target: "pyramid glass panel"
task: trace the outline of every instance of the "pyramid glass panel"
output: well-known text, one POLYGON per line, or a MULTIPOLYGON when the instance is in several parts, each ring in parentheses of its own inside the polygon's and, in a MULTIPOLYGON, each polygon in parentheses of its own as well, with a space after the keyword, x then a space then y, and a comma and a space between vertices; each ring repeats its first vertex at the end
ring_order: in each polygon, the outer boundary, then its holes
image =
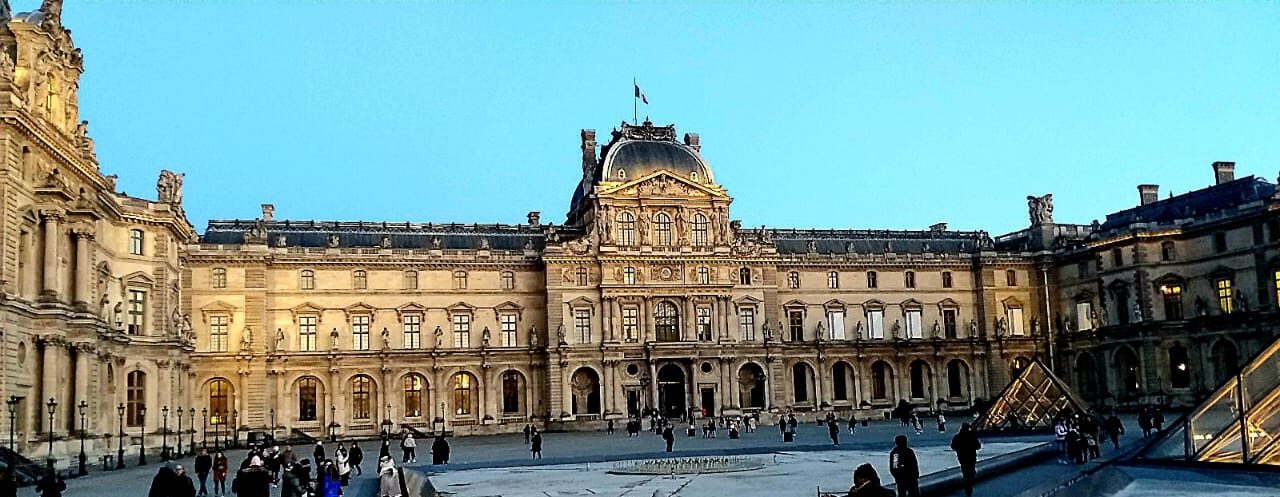
POLYGON ((976 423, 979 430, 1042 430, 1051 428, 1055 419, 1064 413, 1081 412, 1087 411, 1087 406, 1059 379, 1039 361, 1034 361, 1020 372, 1001 393, 976 423))

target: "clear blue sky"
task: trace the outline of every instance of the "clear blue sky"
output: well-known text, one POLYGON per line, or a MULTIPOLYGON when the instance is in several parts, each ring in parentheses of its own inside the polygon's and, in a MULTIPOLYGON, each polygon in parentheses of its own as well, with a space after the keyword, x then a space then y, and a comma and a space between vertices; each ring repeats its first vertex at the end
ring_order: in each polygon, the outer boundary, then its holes
MULTIPOLYGON (((86 58, 79 100, 106 174, 119 173, 121 190, 153 198, 155 177, 162 167, 186 172, 186 211, 200 232, 209 218, 254 218, 260 203, 273 202, 281 219, 521 223, 529 210, 541 210, 545 221, 561 223, 580 172, 579 129, 594 128, 602 135, 632 114, 631 81, 635 75, 652 103, 640 109, 655 122, 702 134, 703 153, 735 201, 732 214, 748 225, 835 228, 924 228, 935 221, 1000 234, 1026 225, 1025 195, 1053 192, 1058 222, 1086 222, 1136 203, 1138 183, 1158 183, 1162 197, 1209 185, 1212 160, 1237 160, 1237 175, 1258 174, 1274 181, 1280 166, 1280 4, 1223 4, 983 2, 754 4, 722 2, 598 3, 241 2, 70 2, 63 19, 86 58)), ((28 10, 38 2, 18 0, 13 9, 28 10)))

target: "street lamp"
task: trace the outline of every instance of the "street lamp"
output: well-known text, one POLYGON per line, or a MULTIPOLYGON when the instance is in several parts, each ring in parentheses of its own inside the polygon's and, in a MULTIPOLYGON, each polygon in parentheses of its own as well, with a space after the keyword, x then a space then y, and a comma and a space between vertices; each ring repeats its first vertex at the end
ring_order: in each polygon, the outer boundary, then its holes
POLYGON ((390 431, 393 426, 393 422, 391 420, 392 404, 388 403, 386 407, 386 415, 381 423, 383 432, 385 434, 384 437, 389 436, 390 431))
POLYGON ((79 465, 79 475, 83 476, 87 474, 87 470, 86 466, 87 458, 85 451, 85 431, 87 430, 86 417, 86 410, 88 406, 87 401, 82 400, 78 405, 81 422, 80 442, 79 465))
POLYGON ((201 412, 202 418, 202 447, 207 449, 207 427, 208 421, 207 408, 202 408, 201 412))
POLYGON ((168 461, 169 459, 167 443, 167 421, 169 410, 168 406, 164 405, 162 408, 162 454, 161 452, 162 461, 168 461))
POLYGON ((176 411, 177 417, 177 435, 178 439, 176 453, 180 459, 184 454, 182 446, 182 439, 183 435, 182 424, 183 413, 184 411, 183 407, 179 406, 176 411))
POLYGON ((232 440, 231 447, 238 447, 238 410, 233 409, 232 414, 232 440))
POLYGON ((118 407, 119 423, 119 441, 117 459, 117 465, 116 469, 125 469, 124 456, 125 454, 123 445, 125 434, 123 427, 124 416, 126 408, 122 402, 118 407))
POLYGON ((194 426, 194 417, 196 413, 193 407, 189 409, 190 421, 190 427, 189 431, 190 441, 190 453, 194 455, 196 451, 195 446, 195 442, 194 437, 195 433, 194 426))
POLYGON ((336 429, 337 425, 336 420, 336 406, 331 406, 331 413, 329 426, 330 436, 330 442, 336 442, 336 429))
POLYGON ((49 448, 47 456, 47 464, 50 470, 53 471, 55 460, 53 456, 54 421, 57 404, 54 398, 51 397, 46 405, 47 405, 49 414, 49 448))
POLYGON ((277 428, 276 421, 276 413, 274 408, 271 408, 269 412, 271 420, 271 432, 270 430, 272 442, 274 443, 275 432, 277 428))
MULTIPOLYGON (((8 466, 13 469, 14 463, 14 459, 16 455, 14 442, 15 434, 14 428, 16 416, 16 407, 19 399, 16 395, 11 395, 6 402, 9 415, 9 457, 8 466)), ((10 470, 9 475, 11 480, 15 478, 14 472, 10 470)))
POLYGON ((145 452, 145 419, 146 407, 144 403, 138 407, 139 419, 140 442, 139 459, 138 465, 142 466, 147 464, 145 452))

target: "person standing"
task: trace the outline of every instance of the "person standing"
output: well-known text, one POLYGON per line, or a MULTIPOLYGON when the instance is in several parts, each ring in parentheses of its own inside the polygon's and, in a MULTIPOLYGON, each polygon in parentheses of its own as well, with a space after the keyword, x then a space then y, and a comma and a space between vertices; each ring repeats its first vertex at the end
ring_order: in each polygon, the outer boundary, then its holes
POLYGON ((384 457, 390 457, 390 443, 388 438, 383 438, 380 445, 379 454, 379 460, 384 457))
POLYGON ((524 443, 528 444, 530 443, 532 427, 527 423, 523 430, 524 438, 524 443))
POLYGON ((321 462, 326 460, 325 455, 325 450, 322 441, 317 441, 315 448, 313 451, 313 459, 317 465, 317 469, 319 469, 321 462))
POLYGON ((879 477, 874 468, 869 464, 864 463, 856 468, 853 475, 853 485, 848 493, 848 497, 893 497, 893 492, 883 487, 879 477))
POLYGON ((856 416, 851 413, 849 418, 847 427, 848 429, 849 435, 855 434, 856 430, 856 416))
POLYGON ((786 418, 780 415, 779 417, 778 424, 780 432, 780 435, 782 435, 785 442, 787 431, 787 426, 788 424, 786 418))
POLYGON ((834 418, 830 418, 827 422, 829 436, 833 444, 833 445, 839 446, 839 434, 840 430, 837 422, 834 418))
POLYGON ((1151 434, 1152 426, 1152 417, 1149 411, 1146 407, 1143 407, 1139 414, 1138 423, 1143 433, 1144 438, 1151 434))
POLYGON ((607 419, 607 426, 606 430, 608 435, 613 435, 615 430, 615 426, 614 421, 613 419, 609 419, 608 421, 607 419))
POLYGON ((47 471, 42 479, 38 481, 35 487, 37 493, 42 497, 62 497, 62 492, 66 490, 66 483, 61 477, 57 475, 56 471, 47 471))
POLYGON ((1115 449, 1119 449, 1120 447, 1118 437, 1124 433, 1124 428, 1120 419, 1114 411, 1112 411, 1109 417, 1106 419, 1105 424, 1106 431, 1112 442, 1115 449))
POLYGON ((331 462, 326 462, 323 466, 321 478, 319 480, 318 497, 339 497, 341 493, 340 477, 336 466, 331 462))
POLYGON ((943 433, 946 431, 945 426, 947 421, 944 414, 940 410, 937 416, 937 425, 939 433, 943 433))
POLYGON ((403 455, 402 464, 409 463, 416 463, 416 442, 411 433, 407 433, 401 443, 403 455))
POLYGON ((788 430, 793 436, 796 432, 798 423, 797 419, 793 413, 788 414, 788 415, 788 420, 787 422, 788 426, 788 430))
POLYGON ((895 439, 895 448, 890 452, 889 459, 890 471, 895 480, 899 497, 919 497, 919 470, 918 461, 914 452, 908 445, 908 438, 904 435, 898 435, 895 439))
POLYGON ((249 467, 239 470, 232 484, 232 491, 239 497, 270 497, 270 474, 263 466, 262 458, 254 454, 249 460, 249 467))
POLYGON ((672 452, 673 448, 673 444, 675 439, 670 426, 669 426, 664 429, 662 433, 662 437, 665 442, 666 446, 666 452, 672 452))
POLYGON ((350 458, 347 450, 340 444, 338 448, 335 452, 335 458, 338 470, 341 486, 345 486, 349 485, 349 479, 351 470, 350 465, 350 458))
POLYGON ((1165 419, 1162 411, 1158 410, 1154 411, 1152 418, 1154 430, 1157 432, 1162 432, 1165 419))
POLYGON ((153 479, 147 495, 150 497, 174 497, 173 493, 176 488, 176 476, 173 469, 167 465, 163 465, 159 469, 153 479))
POLYGON ((174 470, 175 476, 172 491, 174 497, 195 497, 196 491, 193 482, 190 477, 186 472, 185 467, 179 464, 175 466, 174 470))
POLYGON ((543 439, 540 433, 535 428, 532 432, 531 443, 531 451, 533 459, 542 459, 542 447, 543 439))
POLYGON ((450 455, 450 445, 442 434, 437 436, 431 447, 432 458, 433 464, 448 464, 450 455))
POLYGON ((981 449, 981 443, 976 433, 971 427, 969 423, 963 423, 959 433, 953 437, 950 446, 955 453, 962 472, 965 496, 971 496, 976 473, 976 452, 981 449))
POLYGON ((227 492, 225 481, 227 477, 229 465, 229 460, 223 452, 218 452, 214 458, 212 470, 215 495, 220 496, 225 496, 227 492))
POLYGON ((350 448, 349 461, 353 470, 357 476, 362 476, 362 470, 361 466, 363 459, 363 451, 355 441, 350 448))
POLYGON ((207 492, 206 485, 208 477, 213 465, 213 459, 208 453, 207 449, 201 448, 194 462, 194 466, 200 485, 198 495, 203 496, 207 496, 207 492))

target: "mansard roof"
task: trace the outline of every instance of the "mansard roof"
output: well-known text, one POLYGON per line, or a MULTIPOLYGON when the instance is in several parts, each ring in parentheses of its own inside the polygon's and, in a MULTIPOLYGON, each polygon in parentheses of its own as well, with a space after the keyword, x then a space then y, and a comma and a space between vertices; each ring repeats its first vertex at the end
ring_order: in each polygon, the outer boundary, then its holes
POLYGON ((1135 223, 1173 224, 1177 222, 1216 213, 1231 214, 1247 204, 1270 198, 1276 194, 1276 185, 1254 176, 1248 176, 1243 178, 1218 184, 1165 199, 1106 215, 1106 221, 1100 226, 1103 232, 1115 229, 1124 229, 1135 223))
POLYGON ((677 141, 675 125, 655 126, 647 120, 639 126, 624 122, 611 133, 611 141, 600 149, 600 159, 593 164, 586 164, 583 169, 591 169, 589 174, 584 173, 571 201, 569 212, 574 213, 580 209, 585 198, 592 193, 594 187, 604 181, 625 181, 646 176, 659 171, 667 171, 680 177, 693 179, 698 182, 713 183, 714 179, 711 169, 701 156, 698 148, 696 135, 687 135, 684 143, 677 141))
POLYGON ((877 254, 889 252, 896 253, 975 253, 990 246, 991 240, 985 231, 907 230, 834 230, 812 229, 761 229, 742 230, 758 238, 763 234, 766 239, 771 238, 779 254, 806 254, 812 249, 815 254, 877 254))
POLYGON ((542 226, 494 224, 354 222, 305 221, 211 220, 199 242, 207 244, 246 244, 246 238, 263 237, 270 246, 307 247, 328 247, 330 235, 337 235, 338 247, 346 248, 359 247, 375 248, 383 246, 383 237, 387 237, 392 249, 477 249, 486 247, 495 250, 521 250, 527 248, 542 250, 544 243, 544 234, 542 226))

